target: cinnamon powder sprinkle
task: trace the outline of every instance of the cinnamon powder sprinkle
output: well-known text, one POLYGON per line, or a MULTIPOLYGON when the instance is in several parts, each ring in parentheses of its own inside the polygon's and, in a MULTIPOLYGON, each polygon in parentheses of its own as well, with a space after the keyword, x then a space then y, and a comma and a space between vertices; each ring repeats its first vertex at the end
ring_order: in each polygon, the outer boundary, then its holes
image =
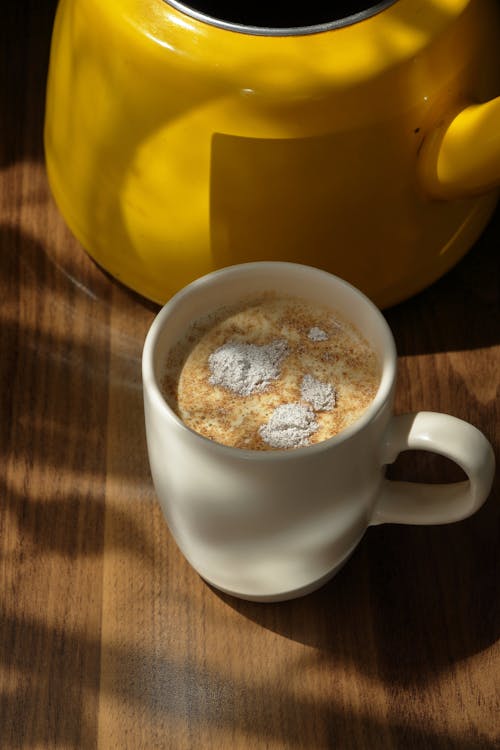
POLYGON ((336 434, 359 417, 375 396, 379 383, 379 364, 374 351, 357 330, 329 307, 320 306, 303 299, 268 292, 245 300, 233 306, 222 308, 193 323, 167 356, 163 389, 166 400, 178 415, 190 428, 219 443, 252 450, 289 449, 317 443, 336 434))

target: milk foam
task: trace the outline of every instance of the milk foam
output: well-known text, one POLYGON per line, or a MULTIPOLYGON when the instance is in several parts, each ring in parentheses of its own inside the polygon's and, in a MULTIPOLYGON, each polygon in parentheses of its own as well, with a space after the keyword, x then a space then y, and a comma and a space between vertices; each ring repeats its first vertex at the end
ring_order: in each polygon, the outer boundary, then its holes
POLYGON ((318 443, 338 433, 358 418, 366 409, 377 392, 380 379, 380 369, 376 355, 357 329, 331 309, 302 299, 269 292, 221 309, 193 323, 167 357, 163 390, 166 400, 188 427, 217 442, 239 448, 264 450, 318 443), (294 404, 298 415, 303 407, 314 412, 314 419, 308 422, 315 427, 302 432, 296 442, 287 443, 278 433, 282 423, 276 415, 288 414, 281 406, 294 404), (214 375, 218 355, 223 365, 214 375), (234 354, 235 359, 223 358, 221 352, 234 354), (240 383, 239 391, 232 386, 240 383), (265 377, 272 370, 272 377, 265 377))

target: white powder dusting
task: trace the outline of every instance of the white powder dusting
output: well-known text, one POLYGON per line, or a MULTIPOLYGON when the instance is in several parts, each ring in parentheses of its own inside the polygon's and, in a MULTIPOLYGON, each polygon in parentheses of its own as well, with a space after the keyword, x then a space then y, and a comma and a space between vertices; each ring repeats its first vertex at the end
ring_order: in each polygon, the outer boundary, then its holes
POLYGON ((279 378, 281 362, 288 353, 287 341, 281 339, 276 339, 269 344, 263 345, 248 344, 239 342, 227 342, 211 354, 208 361, 211 374, 209 381, 212 385, 221 386, 242 396, 246 396, 265 391, 271 381, 279 378))
POLYGON ((336 391, 330 383, 324 383, 308 374, 303 377, 301 385, 301 395, 303 399, 311 404, 316 411, 332 411, 336 404, 336 391))
POLYGON ((309 406, 299 403, 289 403, 278 406, 273 412, 268 422, 259 428, 259 434, 266 443, 274 448, 294 448, 308 445, 310 437, 318 428, 314 412, 309 406))
POLYGON ((322 329, 318 327, 314 326, 309 331, 307 335, 310 340, 315 341, 324 341, 328 339, 328 334, 322 329))

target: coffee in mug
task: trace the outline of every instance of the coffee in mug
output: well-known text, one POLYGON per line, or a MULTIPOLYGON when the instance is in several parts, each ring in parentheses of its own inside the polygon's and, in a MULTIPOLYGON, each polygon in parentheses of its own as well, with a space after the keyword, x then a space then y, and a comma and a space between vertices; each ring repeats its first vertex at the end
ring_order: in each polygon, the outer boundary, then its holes
POLYGON ((380 378, 380 366, 375 352, 357 329, 332 308, 315 304, 300 297, 280 295, 272 290, 244 299, 234 305, 223 307, 192 323, 167 356, 163 392, 168 403, 188 427, 213 440, 232 447, 258 450, 291 449, 313 444, 332 437, 356 420, 365 410, 376 394, 380 378))

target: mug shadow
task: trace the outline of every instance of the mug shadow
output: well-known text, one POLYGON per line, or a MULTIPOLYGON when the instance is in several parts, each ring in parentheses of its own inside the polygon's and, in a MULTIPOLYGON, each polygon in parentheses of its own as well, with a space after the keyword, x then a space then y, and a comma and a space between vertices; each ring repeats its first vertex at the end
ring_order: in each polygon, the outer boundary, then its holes
POLYGON ((241 615, 282 636, 317 649, 310 657, 311 662, 324 662, 328 664, 351 663, 355 669, 375 680, 394 686, 419 688, 437 679, 459 662, 481 652, 500 638, 500 604, 495 592, 497 588, 498 562, 496 534, 500 513, 493 497, 498 498, 500 488, 497 480, 491 498, 475 516, 456 524, 434 527, 420 527, 389 525, 370 528, 352 557, 335 577, 320 589, 302 598, 280 603, 258 603, 241 600, 215 590, 216 595, 241 615))

